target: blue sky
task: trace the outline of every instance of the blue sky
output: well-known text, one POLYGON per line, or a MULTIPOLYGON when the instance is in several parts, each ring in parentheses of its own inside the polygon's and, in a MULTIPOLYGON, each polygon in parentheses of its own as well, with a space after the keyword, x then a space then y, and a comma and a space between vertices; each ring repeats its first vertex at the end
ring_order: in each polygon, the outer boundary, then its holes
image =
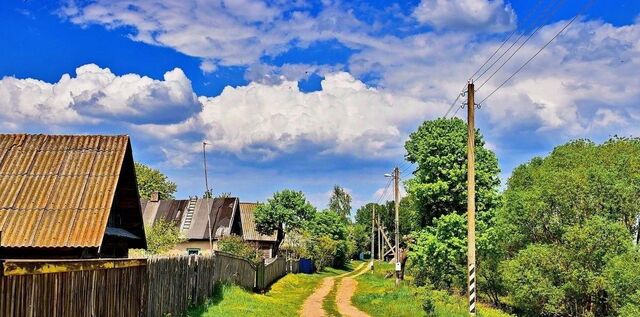
MULTIPOLYGON (((201 141, 209 141, 208 162, 215 192, 230 192, 245 201, 263 200, 277 190, 288 188, 303 190, 317 207, 325 208, 331 187, 337 183, 351 191, 356 206, 375 199, 387 182, 382 175, 395 165, 408 166, 403 161, 403 141, 422 122, 442 115, 467 79, 512 31, 528 34, 540 24, 541 28, 477 96, 483 98, 555 34, 587 1, 426 0, 416 1, 265 1, 249 0, 219 1, 4 1, 0 3, 0 113, 2 132, 131 134, 135 159, 161 169, 179 184, 178 198, 203 193, 201 141), (536 9, 553 8, 544 19, 526 19, 536 9)), ((573 138, 589 138, 600 142, 612 135, 639 135, 640 68, 640 1, 597 1, 521 73, 489 99, 478 112, 478 125, 488 144, 498 155, 504 180, 517 165, 573 138)))

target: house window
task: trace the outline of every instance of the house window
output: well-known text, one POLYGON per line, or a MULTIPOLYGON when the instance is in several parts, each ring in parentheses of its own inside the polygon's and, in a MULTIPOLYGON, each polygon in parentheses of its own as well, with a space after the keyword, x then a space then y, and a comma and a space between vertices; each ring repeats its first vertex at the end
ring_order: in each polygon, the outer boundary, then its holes
POLYGON ((200 252, 200 248, 188 248, 187 251, 188 255, 198 255, 200 252))

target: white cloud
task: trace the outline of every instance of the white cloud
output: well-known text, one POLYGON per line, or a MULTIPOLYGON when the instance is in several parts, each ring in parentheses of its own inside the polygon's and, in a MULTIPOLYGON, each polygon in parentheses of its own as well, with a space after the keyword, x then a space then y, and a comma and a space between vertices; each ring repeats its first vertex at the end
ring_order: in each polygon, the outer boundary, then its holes
POLYGON ((214 65, 249 65, 259 62, 262 56, 276 56, 294 46, 304 47, 316 41, 334 38, 333 34, 341 30, 347 30, 359 22, 348 12, 329 7, 314 15, 307 11, 307 5, 303 2, 284 2, 270 3, 258 0, 212 1, 184 0, 163 1, 157 0, 99 0, 88 3, 68 0, 58 14, 74 23, 83 26, 98 24, 110 29, 122 28, 127 31, 132 30, 129 35, 132 39, 153 45, 169 47, 188 55, 205 59, 200 68, 206 72, 216 71, 214 65))
POLYGON ((501 32, 513 29, 516 25, 516 14, 510 4, 505 4, 503 0, 458 0, 454 1, 446 0, 422 0, 418 7, 414 10, 413 15, 420 23, 428 24, 437 29, 463 30, 477 32, 483 31, 494 32, 501 32))
POLYGON ((115 75, 107 68, 101 68, 94 64, 88 64, 77 68, 75 77, 65 73, 57 83, 49 83, 31 78, 23 79, 8 76, 0 79, 0 118, 5 122, 10 122, 17 128, 29 122, 48 124, 89 124, 111 119, 129 122, 155 122, 178 121, 187 117, 198 105, 195 95, 192 91, 190 81, 179 68, 165 73, 163 80, 157 80, 135 74, 115 75))
MULTIPOLYGON (((296 82, 285 81, 277 85, 267 85, 254 82, 249 85, 235 88, 228 87, 217 97, 199 97, 204 109, 198 116, 179 124, 163 127, 162 131, 169 137, 193 131, 201 131, 216 150, 229 152, 248 157, 268 159, 286 153, 292 153, 303 147, 316 148, 318 152, 326 154, 334 153, 360 157, 386 157, 400 154, 407 132, 403 129, 409 123, 432 117, 443 109, 431 104, 426 104, 416 99, 392 94, 369 87, 346 72, 328 74, 322 82, 322 90, 309 93, 300 92, 296 82)), ((143 128, 147 131, 159 131, 158 126, 150 125, 143 128)))

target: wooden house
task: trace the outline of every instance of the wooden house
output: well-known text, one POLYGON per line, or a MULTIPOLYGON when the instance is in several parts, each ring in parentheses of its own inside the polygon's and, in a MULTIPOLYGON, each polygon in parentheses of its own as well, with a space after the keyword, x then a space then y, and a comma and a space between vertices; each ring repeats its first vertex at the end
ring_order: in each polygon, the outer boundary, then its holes
POLYGON ((130 248, 147 248, 129 136, 4 134, 0 136, 0 258, 73 258, 126 257, 130 248))

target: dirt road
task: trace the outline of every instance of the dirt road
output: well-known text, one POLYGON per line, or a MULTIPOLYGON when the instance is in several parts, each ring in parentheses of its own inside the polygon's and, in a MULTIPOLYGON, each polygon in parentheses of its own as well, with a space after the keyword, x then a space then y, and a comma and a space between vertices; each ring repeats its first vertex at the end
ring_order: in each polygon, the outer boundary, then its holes
MULTIPOLYGON (((355 272, 359 272, 356 276, 366 271, 366 269, 362 270, 365 266, 366 263, 361 263, 354 271, 345 273, 337 276, 324 278, 320 285, 305 301, 299 314, 304 317, 322 317, 327 316, 326 313, 322 307, 323 302, 326 297, 331 291, 336 280, 344 277, 355 272)), ((340 308, 340 289, 341 283, 339 287, 336 301, 341 314, 345 316, 368 316, 366 315, 350 315, 344 314, 340 308)), ((348 287, 343 290, 349 296, 347 304, 343 304, 343 306, 350 306, 350 299, 355 289, 355 285, 349 294, 349 289, 348 287)))

